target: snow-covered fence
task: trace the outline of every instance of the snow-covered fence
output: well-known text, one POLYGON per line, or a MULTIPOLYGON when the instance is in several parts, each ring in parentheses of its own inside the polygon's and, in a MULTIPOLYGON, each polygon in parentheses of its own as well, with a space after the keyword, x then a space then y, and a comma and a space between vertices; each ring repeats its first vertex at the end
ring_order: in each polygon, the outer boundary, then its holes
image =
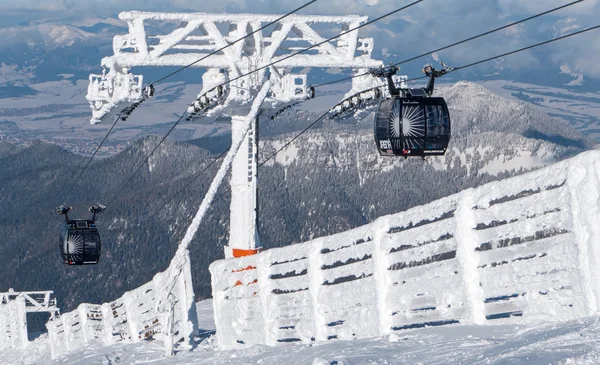
POLYGON ((0 350, 7 348, 24 348, 28 345, 27 313, 49 313, 52 318, 58 311, 56 305, 56 301, 53 297, 53 291, 21 291, 17 292, 10 288, 7 292, 0 293, 0 350))
POLYGON ((53 358, 80 348, 91 341, 99 341, 106 345, 121 342, 138 342, 144 340, 160 339, 164 342, 165 350, 171 354, 174 345, 182 349, 191 347, 193 334, 197 332, 197 322, 189 261, 189 254, 187 250, 179 250, 166 272, 156 274, 152 281, 136 289, 126 293, 119 299, 102 305, 82 304, 75 310, 55 318, 47 323, 53 358))
POLYGON ((260 343, 271 345, 287 342, 374 337, 412 328, 459 323, 522 323, 539 320, 560 321, 598 313, 600 301, 600 152, 592 151, 544 169, 463 192, 401 213, 379 218, 373 223, 350 231, 300 244, 269 250, 255 256, 217 261, 211 265, 215 316, 219 346, 229 348, 260 343))
POLYGON ((26 305, 25 298, 21 296, 17 296, 17 297, 5 303, 0 303, 0 350, 11 348, 25 348, 28 344, 28 338, 26 312, 26 305))

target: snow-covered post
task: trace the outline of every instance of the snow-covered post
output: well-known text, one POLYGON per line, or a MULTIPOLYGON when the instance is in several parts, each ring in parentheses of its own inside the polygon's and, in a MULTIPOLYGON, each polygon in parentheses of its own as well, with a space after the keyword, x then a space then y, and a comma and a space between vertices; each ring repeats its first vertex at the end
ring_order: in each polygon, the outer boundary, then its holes
POLYGON ((72 348, 70 341, 70 336, 71 328, 69 324, 68 326, 68 321, 67 319, 70 315, 70 313, 66 313, 62 315, 61 314, 60 319, 62 323, 64 336, 64 340, 66 351, 67 352, 71 352, 72 348))
POLYGON ((123 296, 123 300, 125 308, 128 328, 131 341, 135 343, 140 342, 138 331, 138 326, 137 324, 139 319, 138 314, 136 310, 132 305, 132 292, 126 292, 123 296))
POLYGON ((61 320, 58 318, 54 318, 49 320, 46 324, 46 326, 48 333, 49 344, 50 346, 51 359, 55 359, 57 356, 58 350, 57 352, 58 342, 58 335, 56 330, 56 326, 55 322, 61 320))
POLYGON ((0 303, 0 350, 2 350, 8 347, 8 339, 6 335, 7 334, 6 327, 7 308, 7 304, 4 304, 0 303))
POLYGON ((113 326, 114 318, 111 307, 110 303, 104 303, 101 305, 102 315, 102 325, 104 333, 103 334, 104 339, 104 343, 108 345, 114 343, 113 332, 113 326))
POLYGON ((88 325, 89 320, 87 314, 87 309, 88 304, 84 303, 82 303, 76 309, 79 315, 80 325, 81 323, 81 329, 83 336, 84 343, 87 343, 94 338, 92 335, 88 333, 88 325))
POLYGON ((58 356, 66 351, 61 345, 63 344, 59 336, 59 328, 62 327, 62 321, 60 317, 55 317, 50 319, 46 324, 46 328, 47 328, 50 347, 51 357, 52 359, 56 359, 58 356))
POLYGON ((18 296, 8 303, 9 312, 8 320, 10 321, 11 343, 11 347, 18 348, 25 348, 29 344, 27 331, 26 308, 25 300, 22 296, 18 296))
POLYGON ((391 334, 391 313, 387 304, 388 290, 393 286, 387 274, 387 269, 390 265, 387 254, 383 249, 383 243, 387 229, 389 226, 388 222, 389 218, 384 218, 377 220, 371 224, 372 230, 374 234, 373 241, 373 254, 372 258, 374 267, 374 280, 376 285, 377 297, 377 304, 379 324, 379 332, 380 336, 385 336, 391 334))
POLYGON ((14 302, 9 300, 6 306, 6 320, 7 322, 5 330, 7 334, 7 348, 15 348, 15 336, 16 338, 15 331, 14 320, 11 320, 15 317, 14 308, 14 302))
POLYGON ((16 322, 18 326, 19 336, 21 341, 20 348, 26 348, 29 344, 27 327, 26 306, 25 297, 18 295, 14 301, 16 305, 16 322))
POLYGON ((475 189, 471 188, 463 191, 459 199, 454 219, 456 230, 455 234, 457 245, 456 257, 461 268, 462 279, 464 288, 464 295, 463 299, 467 308, 464 315, 466 321, 475 324, 484 324, 485 320, 484 299, 483 293, 480 287, 480 280, 478 271, 478 259, 476 255, 476 250, 478 242, 477 234, 474 229, 475 227, 475 215, 473 209, 475 202, 475 189))
MULTIPOLYGON (((270 318, 269 317, 269 308, 268 304, 269 300, 269 294, 271 293, 270 278, 270 270, 269 270, 271 259, 271 252, 267 251, 256 256, 256 267, 257 275, 258 293, 260 300, 260 312, 263 318, 263 336, 264 334, 263 343, 272 346, 277 345, 277 339, 273 336, 270 318)), ((258 308, 256 308, 257 312, 258 308)))
POLYGON ((179 293, 178 297, 180 310, 183 316, 180 320, 181 326, 180 330, 182 335, 186 337, 185 345, 182 345, 183 348, 191 349, 193 345, 193 339, 194 333, 196 333, 198 329, 198 325, 194 294, 193 290, 191 270, 189 259, 189 251, 186 259, 186 263, 183 267, 183 269, 177 279, 178 281, 179 293))
POLYGON ((576 164, 570 164, 568 168, 567 181, 570 198, 573 221, 573 226, 584 228, 574 230, 574 234, 577 239, 578 256, 579 262, 578 268, 582 278, 583 291, 585 295, 585 306, 588 315, 596 314, 600 307, 600 193, 599 189, 600 183, 600 174, 596 156, 588 154, 576 164))
POLYGON ((166 311, 162 313, 162 317, 161 321, 164 325, 163 335, 164 343, 165 355, 169 356, 173 355, 173 342, 174 338, 173 334, 174 318, 175 304, 172 293, 168 295, 167 302, 166 311))
POLYGON ((322 270, 322 256, 321 251, 323 247, 323 239, 320 238, 313 241, 310 245, 308 255, 308 266, 309 290, 312 302, 312 314, 315 331, 315 339, 318 341, 327 341, 326 325, 326 321, 321 313, 321 305, 319 301, 319 292, 324 281, 322 270))

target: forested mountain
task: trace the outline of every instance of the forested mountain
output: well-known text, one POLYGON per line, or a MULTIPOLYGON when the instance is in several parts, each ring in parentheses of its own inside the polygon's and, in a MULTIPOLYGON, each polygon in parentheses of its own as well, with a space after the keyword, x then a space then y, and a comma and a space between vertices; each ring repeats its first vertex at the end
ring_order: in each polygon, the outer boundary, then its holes
MULTIPOLYGON (((18 148, 0 141, 0 264, 6 269, 0 280, 2 290, 12 287, 18 290, 54 290, 62 310, 70 310, 83 301, 99 303, 113 299, 151 279, 153 275, 165 269, 219 165, 214 165, 179 195, 174 195, 215 157, 197 146, 167 140, 139 173, 113 201, 114 195, 160 139, 153 135, 131 144, 127 150, 113 157, 93 162, 74 187, 66 193, 87 159, 52 145, 37 143, 27 148, 18 148), (100 265, 69 268, 59 258, 58 238, 62 217, 52 212, 59 203, 64 203, 74 206, 73 216, 87 216, 87 205, 98 202, 110 205, 99 221, 103 247, 100 265)), ((401 211, 480 184, 546 165, 575 154, 592 145, 587 139, 573 130, 521 103, 504 100, 475 85, 461 83, 441 91, 448 99, 453 118, 453 137, 448 155, 440 158, 408 159, 382 158, 375 152, 371 124, 366 121, 344 124, 329 121, 302 136, 286 150, 259 169, 260 228, 264 247, 276 247, 342 231, 369 222, 382 215, 401 211)), ((228 240, 229 212, 229 191, 223 186, 191 247, 193 277, 196 296, 200 298, 210 296, 209 263, 224 256, 222 247, 228 240)), ((295 134, 273 133, 303 128, 312 115, 305 112, 300 114, 285 114, 284 119, 262 123, 261 162, 295 134)))

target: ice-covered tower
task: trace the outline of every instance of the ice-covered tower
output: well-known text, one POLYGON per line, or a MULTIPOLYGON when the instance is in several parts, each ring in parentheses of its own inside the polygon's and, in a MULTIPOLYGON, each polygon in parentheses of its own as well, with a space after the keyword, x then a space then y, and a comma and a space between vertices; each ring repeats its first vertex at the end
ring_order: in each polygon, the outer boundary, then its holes
MULTIPOLYGON (((113 43, 114 55, 101 60, 104 71, 101 75, 91 75, 87 98, 93 110, 92 124, 119 115, 124 118, 145 98, 142 77, 130 73, 129 69, 140 66, 188 66, 206 69, 203 79, 203 87, 196 102, 188 109, 189 117, 231 116, 233 138, 240 132, 243 122, 256 116, 248 115, 250 105, 268 76, 274 83, 262 111, 267 113, 293 103, 312 97, 307 81, 306 70, 313 68, 349 68, 361 73, 369 68, 381 66, 381 62, 371 58, 373 43, 372 38, 359 38, 357 27, 366 22, 368 17, 354 16, 316 16, 290 15, 261 30, 264 26, 282 17, 277 15, 131 12, 123 12, 118 17, 129 25, 129 34, 115 36, 113 43), (148 35, 146 29, 151 22, 158 29, 175 29, 165 34, 148 35), (324 41, 336 33, 342 35, 331 41, 324 41), (295 70, 303 70, 304 74, 291 74, 295 70), (315 46, 308 53, 302 50, 315 46)), ((260 246, 257 231, 257 125, 255 120, 232 164, 231 187, 231 220, 229 244, 226 249, 226 257, 254 254, 260 246)), ((352 92, 358 92, 372 85, 373 79, 369 76, 352 79, 352 92)))

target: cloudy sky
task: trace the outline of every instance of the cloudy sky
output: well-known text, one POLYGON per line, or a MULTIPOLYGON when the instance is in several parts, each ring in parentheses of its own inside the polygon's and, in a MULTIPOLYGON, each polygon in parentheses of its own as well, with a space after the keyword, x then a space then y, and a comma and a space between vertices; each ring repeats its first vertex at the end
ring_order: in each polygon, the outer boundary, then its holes
MULTIPOLYGON (((567 0, 425 0, 419 4, 365 29, 361 34, 375 37, 375 57, 399 61, 422 52, 437 48, 508 23, 571 2, 567 0)), ((29 21, 68 19, 115 16, 118 12, 126 10, 283 13, 302 5, 308 0, 128 0, 0 0, 0 24, 25 24, 29 21)), ((442 52, 437 56, 447 63, 458 66, 585 28, 600 24, 600 0, 586 0, 581 3, 555 13, 480 40, 442 52)), ((481 73, 508 70, 526 74, 540 69, 581 74, 600 85, 600 29, 586 34, 514 56, 502 61, 483 65, 472 71, 481 73)), ((319 0, 301 12, 305 14, 352 14, 367 15, 374 18, 411 2, 406 0, 319 0)), ((421 67, 425 60, 407 66, 408 74, 421 67)))

